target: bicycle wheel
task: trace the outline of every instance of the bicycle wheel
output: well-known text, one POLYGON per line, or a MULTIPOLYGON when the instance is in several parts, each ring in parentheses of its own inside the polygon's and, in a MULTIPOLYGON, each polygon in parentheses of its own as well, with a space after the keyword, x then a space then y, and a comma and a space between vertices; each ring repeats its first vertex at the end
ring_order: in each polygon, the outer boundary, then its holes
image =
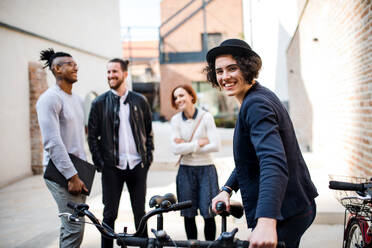
POLYGON ((365 241, 363 235, 363 234, 360 228, 359 223, 355 218, 354 220, 353 220, 349 223, 348 228, 346 234, 347 236, 345 237, 346 243, 345 248, 364 248, 365 241))

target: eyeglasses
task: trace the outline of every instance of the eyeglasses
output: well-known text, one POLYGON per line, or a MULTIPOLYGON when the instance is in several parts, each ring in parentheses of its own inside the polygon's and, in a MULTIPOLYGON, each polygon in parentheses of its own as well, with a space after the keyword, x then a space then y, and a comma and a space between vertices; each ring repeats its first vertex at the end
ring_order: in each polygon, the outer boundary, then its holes
POLYGON ((66 64, 70 66, 71 67, 78 67, 78 65, 74 62, 69 61, 67 62, 61 62, 57 64, 60 65, 66 64))

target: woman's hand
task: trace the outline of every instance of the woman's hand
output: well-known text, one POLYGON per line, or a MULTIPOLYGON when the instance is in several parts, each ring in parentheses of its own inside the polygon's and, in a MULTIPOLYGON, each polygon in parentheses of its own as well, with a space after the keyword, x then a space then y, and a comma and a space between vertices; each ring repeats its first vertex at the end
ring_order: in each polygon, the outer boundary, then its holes
POLYGON ((258 218, 258 221, 256 226, 252 232, 248 240, 249 240, 250 244, 249 248, 276 248, 277 244, 277 240, 276 223, 276 219, 268 218, 260 217, 262 218, 258 218))
POLYGON ((198 140, 198 144, 201 148, 202 147, 210 143, 208 138, 206 137, 202 138, 199 138, 198 140))
POLYGON ((176 144, 180 144, 185 142, 183 139, 179 138, 175 138, 174 141, 176 144))

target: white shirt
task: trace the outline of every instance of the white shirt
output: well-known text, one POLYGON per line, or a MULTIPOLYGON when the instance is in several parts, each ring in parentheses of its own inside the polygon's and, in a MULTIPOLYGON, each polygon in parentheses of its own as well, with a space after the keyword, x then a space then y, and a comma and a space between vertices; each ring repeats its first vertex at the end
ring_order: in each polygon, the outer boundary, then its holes
POLYGON ((214 164, 213 159, 210 153, 219 151, 220 145, 220 140, 214 120, 213 116, 208 112, 198 108, 198 112, 194 118, 186 119, 182 116, 182 112, 175 114, 171 119, 171 125, 172 129, 171 142, 172 152, 176 155, 184 155, 180 163, 184 165, 193 165, 197 166, 214 164), (205 137, 209 138, 209 143, 201 148, 198 144, 198 139, 205 137), (200 118, 202 118, 200 124, 195 132, 192 140, 188 142, 197 123, 200 118), (187 142, 177 144, 174 142, 174 138, 181 138, 187 142), (201 113, 205 113, 203 117, 201 113))
POLYGON ((84 109, 82 99, 77 95, 73 93, 71 95, 66 93, 57 85, 53 85, 39 97, 36 106, 37 114, 43 142, 44 149, 43 164, 45 169, 50 159, 53 161, 56 167, 66 179, 70 178, 77 173, 77 172, 68 155, 70 153, 86 161, 86 156, 84 146, 84 109))
MULTIPOLYGON (((120 121, 118 138, 119 146, 119 165, 116 167, 122 170, 126 170, 129 165, 129 169, 132 169, 138 164, 142 161, 141 157, 137 151, 136 146, 131 127, 130 122, 130 112, 129 103, 124 104, 125 101, 128 95, 129 90, 126 90, 126 93, 120 97, 120 102, 119 117, 120 121)), ((112 90, 114 94, 118 95, 116 91, 112 90)))

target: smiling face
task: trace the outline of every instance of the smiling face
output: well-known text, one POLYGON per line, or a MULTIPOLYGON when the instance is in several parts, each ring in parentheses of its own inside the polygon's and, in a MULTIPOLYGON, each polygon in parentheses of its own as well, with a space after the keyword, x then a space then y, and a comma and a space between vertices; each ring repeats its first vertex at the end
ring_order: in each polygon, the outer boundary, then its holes
POLYGON ((75 83, 77 81, 77 77, 78 67, 76 63, 72 57, 66 57, 58 57, 53 60, 53 67, 55 75, 60 78, 71 84, 75 83))
POLYGON ((109 62, 107 66, 107 73, 108 83, 111 89, 117 90, 120 87, 124 87, 125 89, 126 85, 125 80, 128 74, 128 72, 122 70, 120 63, 116 62, 109 62))
POLYGON ((193 105, 193 98, 184 88, 180 87, 176 89, 173 94, 174 100, 174 102, 178 110, 183 111, 185 111, 187 108, 191 108, 193 105))
POLYGON ((233 96, 237 98, 241 103, 247 91, 250 89, 251 85, 247 83, 243 76, 242 72, 235 59, 230 55, 221 55, 216 58, 215 63, 215 69, 217 82, 218 82, 220 87, 225 91, 228 96, 233 96))

